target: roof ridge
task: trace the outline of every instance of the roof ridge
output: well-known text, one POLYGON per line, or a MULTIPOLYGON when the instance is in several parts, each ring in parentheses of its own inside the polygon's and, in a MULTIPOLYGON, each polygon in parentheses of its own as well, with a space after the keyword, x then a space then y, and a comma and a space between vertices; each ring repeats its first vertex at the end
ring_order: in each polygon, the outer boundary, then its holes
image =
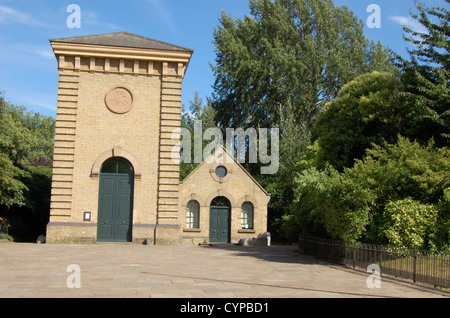
POLYGON ((192 49, 187 48, 169 43, 154 39, 125 31, 121 31, 119 32, 114 32, 102 34, 97 34, 81 36, 61 38, 51 39, 50 42, 68 42, 84 44, 100 45, 107 46, 112 46, 131 47, 152 49, 167 50, 176 50, 193 52, 192 49), (127 41, 126 37, 130 37, 143 40, 143 41, 148 41, 143 43, 141 42, 133 43, 132 39, 127 41), (114 42, 114 35, 119 36, 123 37, 114 42), (95 43, 95 38, 98 38, 100 42, 103 38, 103 43, 99 43, 95 43), (91 41, 88 41, 90 37, 91 41))
POLYGON ((50 41, 65 40, 65 39, 78 38, 83 38, 97 36, 116 34, 121 34, 119 33, 128 34, 132 34, 130 33, 125 31, 121 31, 119 32, 115 32, 100 34, 83 35, 81 36, 68 37, 60 38, 50 39, 50 41))
POLYGON ((217 155, 218 155, 218 150, 221 149, 230 157, 233 161, 250 179, 261 189, 263 193, 270 197, 270 195, 260 184, 236 159, 226 148, 223 144, 219 146, 221 147, 216 148, 214 152, 215 153, 212 153, 205 159, 194 168, 183 180, 179 182, 179 184, 183 184, 190 177, 194 175, 196 171, 200 169, 200 167, 204 165, 204 164, 208 164, 207 161, 208 159, 217 155))

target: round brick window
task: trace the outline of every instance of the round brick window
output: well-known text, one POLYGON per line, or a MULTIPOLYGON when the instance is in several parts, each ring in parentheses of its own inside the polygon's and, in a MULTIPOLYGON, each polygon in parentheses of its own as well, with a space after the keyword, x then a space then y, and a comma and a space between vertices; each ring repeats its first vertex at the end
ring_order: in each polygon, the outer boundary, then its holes
POLYGON ((216 176, 220 178, 224 178, 228 173, 227 168, 223 166, 218 166, 215 170, 215 172, 216 176))

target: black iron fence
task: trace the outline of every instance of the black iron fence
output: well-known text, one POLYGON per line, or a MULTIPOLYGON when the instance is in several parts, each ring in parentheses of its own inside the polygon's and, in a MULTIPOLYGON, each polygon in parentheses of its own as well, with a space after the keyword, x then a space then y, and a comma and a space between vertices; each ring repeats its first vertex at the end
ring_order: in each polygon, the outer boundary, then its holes
POLYGON ((299 252, 306 255, 310 255, 320 259, 349 266, 358 269, 367 270, 368 266, 372 264, 379 265, 381 277, 384 275, 409 280, 415 283, 423 283, 437 287, 450 288, 450 253, 434 253, 423 251, 390 247, 372 244, 352 243, 300 235, 299 238, 299 252))

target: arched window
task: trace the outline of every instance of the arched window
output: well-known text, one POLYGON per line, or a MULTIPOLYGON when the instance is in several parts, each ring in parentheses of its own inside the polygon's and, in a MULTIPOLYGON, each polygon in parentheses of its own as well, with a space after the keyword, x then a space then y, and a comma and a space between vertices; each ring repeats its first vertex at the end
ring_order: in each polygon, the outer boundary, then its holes
POLYGON ((186 219, 186 228, 189 229, 198 229, 199 227, 199 213, 200 207, 198 202, 194 200, 192 200, 187 204, 186 219))
POLYGON ((252 203, 250 202, 244 202, 241 207, 241 223, 242 229, 253 229, 253 228, 254 208, 252 203))
POLYGON ((219 197, 215 197, 211 202, 210 206, 214 206, 231 207, 231 205, 230 200, 223 196, 217 196, 219 197))
POLYGON ((123 158, 119 157, 112 157, 104 162, 101 168, 101 173, 125 174, 132 174, 135 172, 134 171, 133 167, 129 161, 123 158))

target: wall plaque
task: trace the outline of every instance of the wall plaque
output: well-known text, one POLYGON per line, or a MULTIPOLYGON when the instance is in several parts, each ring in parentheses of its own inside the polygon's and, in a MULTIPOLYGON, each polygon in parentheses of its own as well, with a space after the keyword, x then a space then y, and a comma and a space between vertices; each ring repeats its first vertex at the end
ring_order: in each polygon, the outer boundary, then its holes
POLYGON ((116 87, 107 92, 105 99, 105 103, 109 110, 115 113, 119 114, 123 114, 128 112, 132 109, 134 101, 134 97, 132 93, 128 88, 122 87, 116 87))

